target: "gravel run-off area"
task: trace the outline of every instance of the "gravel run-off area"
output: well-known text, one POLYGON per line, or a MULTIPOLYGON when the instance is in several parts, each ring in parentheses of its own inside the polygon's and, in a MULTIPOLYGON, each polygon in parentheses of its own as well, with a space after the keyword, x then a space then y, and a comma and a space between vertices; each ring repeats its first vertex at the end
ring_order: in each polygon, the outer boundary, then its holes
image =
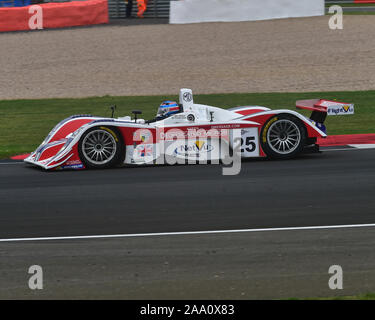
POLYGON ((329 16, 236 23, 211 23, 180 25, 99 26, 95 27, 8 33, 0 34, 0 99, 98 96, 109 95, 143 95, 176 94, 181 87, 190 87, 197 93, 268 92, 334 91, 375 89, 375 16, 344 16, 344 30, 330 30, 328 26, 329 16))

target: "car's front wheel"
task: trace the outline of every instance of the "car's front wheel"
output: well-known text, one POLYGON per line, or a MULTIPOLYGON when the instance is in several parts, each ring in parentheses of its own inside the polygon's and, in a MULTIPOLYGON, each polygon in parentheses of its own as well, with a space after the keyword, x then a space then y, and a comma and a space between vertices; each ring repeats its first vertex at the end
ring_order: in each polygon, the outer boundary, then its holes
POLYGON ((90 129, 83 134, 79 142, 78 148, 80 157, 86 168, 99 168, 97 169, 113 167, 121 163, 124 158, 124 146, 120 134, 115 128, 110 128, 101 126, 99 127, 95 127, 90 129))
POLYGON ((261 142, 263 150, 268 157, 276 159, 286 159, 293 158, 302 151, 304 146, 306 137, 305 128, 302 122, 298 118, 287 115, 278 115, 269 119, 264 126, 261 133, 261 142))

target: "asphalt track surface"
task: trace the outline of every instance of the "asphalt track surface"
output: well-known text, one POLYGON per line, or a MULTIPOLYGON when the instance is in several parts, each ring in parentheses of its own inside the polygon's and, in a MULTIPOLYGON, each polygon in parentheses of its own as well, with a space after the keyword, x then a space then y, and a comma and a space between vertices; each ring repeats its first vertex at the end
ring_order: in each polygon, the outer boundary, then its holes
MULTIPOLYGON (((51 237, 197 231, 342 225, 375 223, 375 150, 356 150, 332 151, 302 156, 295 160, 283 161, 254 160, 243 162, 241 173, 235 176, 222 176, 220 165, 199 165, 123 168, 113 170, 48 172, 20 163, 0 163, 0 239, 36 237, 51 237)), ((161 236, 104 239, 88 239, 16 242, 0 242, 0 298, 206 298, 217 299, 280 298, 343 295, 375 291, 375 227, 341 229, 303 230, 161 236), (27 267, 33 264, 43 265, 46 275, 46 289, 36 293, 27 288, 27 267), (328 267, 334 264, 342 264, 346 278, 344 290, 334 291, 328 289, 328 267)))

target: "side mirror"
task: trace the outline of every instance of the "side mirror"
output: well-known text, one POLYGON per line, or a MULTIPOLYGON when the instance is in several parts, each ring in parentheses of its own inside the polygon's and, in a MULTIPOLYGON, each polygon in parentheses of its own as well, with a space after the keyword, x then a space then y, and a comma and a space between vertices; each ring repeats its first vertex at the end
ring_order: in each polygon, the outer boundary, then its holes
POLYGON ((142 111, 140 110, 134 110, 133 109, 132 114, 134 114, 135 124, 137 121, 137 115, 143 114, 142 113, 142 111))

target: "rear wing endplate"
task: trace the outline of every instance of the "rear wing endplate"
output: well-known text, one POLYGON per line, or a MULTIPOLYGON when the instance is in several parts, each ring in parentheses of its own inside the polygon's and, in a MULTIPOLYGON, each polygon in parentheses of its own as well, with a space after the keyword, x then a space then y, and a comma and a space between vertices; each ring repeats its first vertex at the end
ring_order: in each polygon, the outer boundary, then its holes
POLYGON ((310 100, 300 100, 296 102, 296 107, 300 109, 305 109, 313 111, 325 113, 328 115, 345 115, 354 114, 354 104, 346 103, 339 102, 335 101, 320 99, 314 99, 310 100))

